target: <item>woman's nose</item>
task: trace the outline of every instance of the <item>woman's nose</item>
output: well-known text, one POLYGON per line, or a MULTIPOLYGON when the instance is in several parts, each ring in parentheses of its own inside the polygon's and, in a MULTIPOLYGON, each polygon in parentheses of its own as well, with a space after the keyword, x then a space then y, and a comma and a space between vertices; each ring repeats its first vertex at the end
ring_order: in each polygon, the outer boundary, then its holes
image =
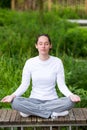
POLYGON ((42 47, 45 47, 45 44, 43 44, 42 47))

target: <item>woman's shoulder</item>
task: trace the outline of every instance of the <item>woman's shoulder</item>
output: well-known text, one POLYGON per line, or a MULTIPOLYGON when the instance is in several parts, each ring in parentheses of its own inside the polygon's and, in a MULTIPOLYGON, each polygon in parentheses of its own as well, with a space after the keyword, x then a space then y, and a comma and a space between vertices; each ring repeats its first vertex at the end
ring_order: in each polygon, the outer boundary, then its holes
POLYGON ((37 55, 36 57, 32 57, 26 60, 26 63, 30 63, 29 64, 34 62, 37 61, 38 57, 37 55))
POLYGON ((62 62, 63 61, 59 58, 55 56, 51 56, 51 59, 54 61, 60 63, 58 62, 62 62))

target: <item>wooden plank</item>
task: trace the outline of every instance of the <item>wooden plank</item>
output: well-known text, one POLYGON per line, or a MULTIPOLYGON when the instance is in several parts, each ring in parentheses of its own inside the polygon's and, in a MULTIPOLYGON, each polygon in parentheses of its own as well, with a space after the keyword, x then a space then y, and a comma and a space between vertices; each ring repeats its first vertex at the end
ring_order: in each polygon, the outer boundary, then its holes
POLYGON ((56 124, 59 126, 60 124, 64 124, 65 120, 65 118, 63 117, 55 117, 57 118, 53 119, 53 124, 57 125, 56 124))
POLYGON ((44 124, 48 124, 46 125, 50 124, 49 125, 53 123, 53 119, 52 118, 44 119, 43 117, 42 122, 44 124))
POLYGON ((8 122, 9 123, 12 111, 13 110, 7 110, 7 112, 4 122, 8 122))
POLYGON ((59 124, 70 124, 75 123, 75 119, 73 113, 73 112, 74 111, 70 110, 68 115, 62 117, 58 117, 52 121, 54 121, 54 124, 58 123, 59 124))
POLYGON ((37 120, 36 116, 31 116, 32 123, 36 123, 37 121, 37 120))
POLYGON ((86 123, 87 121, 87 108, 82 108, 83 113, 86 119, 86 123))
POLYGON ((2 124, 4 121, 6 117, 7 110, 4 110, 3 108, 0 118, 0 123, 2 124))
POLYGON ((69 112, 69 117, 71 124, 75 124, 76 122, 76 121, 72 108, 69 112))
POLYGON ((2 109, 0 109, 0 116, 1 118, 2 110, 2 109))
POLYGON ((74 115, 76 119, 76 123, 79 124, 86 124, 86 119, 81 108, 73 108, 74 115))
POLYGON ((17 111, 16 110, 12 110, 10 121, 10 123, 16 122, 15 121, 17 113, 17 111))
POLYGON ((19 113, 20 112, 17 112, 14 123, 18 125, 22 124, 21 123, 21 117, 19 113))
POLYGON ((35 123, 33 122, 32 121, 32 116, 28 116, 30 117, 21 117, 21 121, 20 119, 21 123, 21 124, 25 125, 29 125, 30 124, 31 125, 35 123))
POLYGON ((58 117, 54 119, 48 118, 50 119, 45 119, 41 118, 43 119, 39 118, 37 119, 40 121, 38 121, 41 125, 41 123, 44 124, 45 123, 46 124, 50 124, 48 125, 53 124, 55 127, 55 125, 60 124, 72 124, 72 120, 74 124, 75 122, 75 120, 72 109, 69 114, 69 115, 62 117, 58 117))
POLYGON ((64 124, 71 124, 71 123, 70 119, 69 114, 65 116, 64 117, 64 124))
POLYGON ((42 118, 41 117, 37 117, 37 123, 40 124, 42 123, 42 118))
POLYGON ((28 117, 26 117, 26 124, 32 124, 32 117, 30 116, 28 117))
POLYGON ((21 124, 25 124, 26 126, 26 117, 21 117, 21 121, 20 119, 21 124))
MULTIPOLYGON (((55 119, 53 119, 53 124, 71 124, 76 122, 72 109, 71 111, 70 109, 69 113, 70 114, 63 117, 58 117, 55 119)), ((51 122, 52 124, 52 120, 51 118, 51 122)))
POLYGON ((76 125, 74 124, 79 125, 77 124, 81 125, 85 125, 86 124, 87 126, 87 108, 73 108, 73 109, 69 111, 69 115, 63 117, 59 117, 55 119, 50 119, 52 118, 46 119, 40 117, 34 116, 27 117, 25 118, 20 116, 19 112, 18 112, 14 110, 5 110, 7 109, 0 110, 0 125, 17 125, 15 126, 19 125, 20 126, 25 125, 25 127, 29 125, 36 125, 40 126, 39 125, 49 126, 53 125, 51 126, 56 126, 65 125, 63 124, 68 125, 72 124, 76 125))
MULTIPOLYGON (((60 124, 64 124, 65 122, 65 116, 61 117, 63 116, 61 116, 57 118, 58 120, 59 125, 60 124)), ((54 121, 55 121, 55 120, 54 119, 54 121)))
POLYGON ((0 124, 2 124, 2 116, 3 110, 0 110, 0 124))

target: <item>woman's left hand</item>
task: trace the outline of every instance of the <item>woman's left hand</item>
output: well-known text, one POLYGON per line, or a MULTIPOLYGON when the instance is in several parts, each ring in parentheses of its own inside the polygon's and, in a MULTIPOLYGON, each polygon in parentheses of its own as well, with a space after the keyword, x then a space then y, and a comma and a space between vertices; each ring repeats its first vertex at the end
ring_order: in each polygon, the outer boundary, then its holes
POLYGON ((81 100, 79 96, 74 94, 73 94, 69 96, 72 102, 80 102, 81 100))

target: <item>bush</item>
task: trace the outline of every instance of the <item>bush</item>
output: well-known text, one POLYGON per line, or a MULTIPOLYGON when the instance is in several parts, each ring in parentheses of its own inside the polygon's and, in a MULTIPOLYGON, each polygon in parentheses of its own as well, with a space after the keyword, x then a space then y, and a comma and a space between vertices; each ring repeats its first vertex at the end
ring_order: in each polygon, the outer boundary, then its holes
POLYGON ((63 18, 72 19, 79 19, 80 17, 76 10, 72 8, 68 7, 64 8, 60 7, 58 11, 58 15, 63 18))
MULTIPOLYGON (((65 20, 59 18, 56 13, 52 12, 48 12, 41 14, 38 12, 20 12, 5 10, 0 10, 0 61, 0 88, 3 88, 0 92, 1 98, 8 94, 12 93, 19 85, 21 81, 21 77, 22 71, 24 64, 27 59, 36 55, 37 55, 37 52, 34 46, 35 44, 35 40, 37 35, 43 33, 48 33, 52 39, 53 47, 51 54, 60 57, 62 57, 64 63, 65 71, 66 82, 69 87, 72 91, 77 93, 84 97, 84 99, 87 94, 86 91, 87 80, 86 82, 87 73, 86 75, 87 69, 87 64, 86 60, 73 59, 73 57, 70 57, 70 55, 75 56, 84 56, 85 59, 87 53, 84 50, 84 54, 82 50, 86 48, 86 36, 87 38, 86 30, 77 28, 76 29, 77 25, 75 24, 70 23, 65 20), (75 41, 76 39, 76 45, 73 50, 74 39, 75 41), (69 56, 65 56, 65 52, 69 55, 69 56), (80 44, 82 40, 83 44, 80 44)), ((8 104, 1 104, 0 107, 10 107, 6 105, 8 104)), ((29 89, 25 95, 27 96, 30 92, 30 90, 29 89)), ((85 106, 86 102, 82 104, 85 106)))
POLYGON ((76 57, 86 57, 87 55, 87 29, 85 28, 81 28, 75 27, 77 28, 68 29, 64 37, 64 42, 62 42, 62 44, 60 46, 61 49, 66 51, 64 52, 67 53, 69 55, 76 57))
POLYGON ((87 73, 87 60, 85 59, 86 60, 82 59, 77 58, 79 59, 75 59, 69 56, 65 55, 63 58, 63 60, 65 68, 66 82, 68 86, 72 85, 70 86, 79 88, 83 87, 86 91, 87 87, 86 88, 87 85, 87 80, 86 79, 87 75, 86 71, 87 73))
POLYGON ((87 105, 87 95, 86 97, 87 93, 87 77, 86 79, 87 75, 87 59, 81 59, 77 58, 79 59, 73 59, 75 58, 66 55, 65 54, 62 58, 64 65, 65 71, 65 75, 66 83, 70 90, 74 93, 80 96, 81 97, 81 101, 78 105, 77 103, 77 107, 86 107, 87 105))
POLYGON ((52 40, 53 46, 53 50, 50 52, 54 55, 58 56, 65 53, 69 55, 71 55, 75 57, 86 57, 87 55, 87 43, 86 45, 87 39, 87 30, 84 28, 78 28, 78 25, 73 23, 67 22, 66 20, 62 19, 60 19, 57 15, 57 13, 53 12, 43 13, 42 15, 37 12, 18 12, 6 10, 1 10, 0 13, 0 46, 1 50, 0 51, 0 55, 5 54, 9 56, 9 57, 16 56, 22 56, 22 54, 27 55, 35 56, 37 53, 37 52, 34 46, 35 42, 35 39, 38 34, 44 33, 48 33, 50 36, 52 40), (50 22, 51 20, 51 24, 50 26, 50 22))
MULTIPOLYGON (((58 56, 60 51, 59 48, 59 46, 63 40, 64 35, 66 31, 70 28, 72 28, 76 26, 76 24, 69 23, 65 20, 60 19, 56 14, 50 12, 41 14, 38 13, 40 12, 18 12, 6 10, 1 10, 0 15, 0 45, 1 51, 0 49, 0 54, 5 54, 9 56, 10 57, 14 56, 18 56, 27 55, 35 56, 37 52, 36 51, 34 48, 35 40, 36 36, 39 34, 44 33, 48 33, 50 36, 52 40, 53 46, 52 54, 58 56), (50 22, 51 20, 51 24, 50 26, 50 22)), ((63 49, 62 53, 64 51, 63 49)))
MULTIPOLYGON (((76 103, 76 107, 86 107, 87 105, 87 95, 86 97, 87 93, 87 60, 85 59, 86 60, 82 59, 75 59, 72 57, 65 55, 62 57, 62 59, 64 66, 65 74, 65 78, 66 84, 72 92, 80 96, 81 98, 81 102, 77 104, 76 103)), ((57 85, 56 88, 57 91, 59 97, 60 95, 60 97, 63 96, 58 89, 57 85)))
POLYGON ((60 6, 58 9, 58 16, 62 17, 60 18, 73 19, 86 19, 87 18, 87 14, 84 7, 83 9, 82 7, 82 9, 79 7, 80 8, 76 7, 71 6, 73 7, 64 7, 60 6))

